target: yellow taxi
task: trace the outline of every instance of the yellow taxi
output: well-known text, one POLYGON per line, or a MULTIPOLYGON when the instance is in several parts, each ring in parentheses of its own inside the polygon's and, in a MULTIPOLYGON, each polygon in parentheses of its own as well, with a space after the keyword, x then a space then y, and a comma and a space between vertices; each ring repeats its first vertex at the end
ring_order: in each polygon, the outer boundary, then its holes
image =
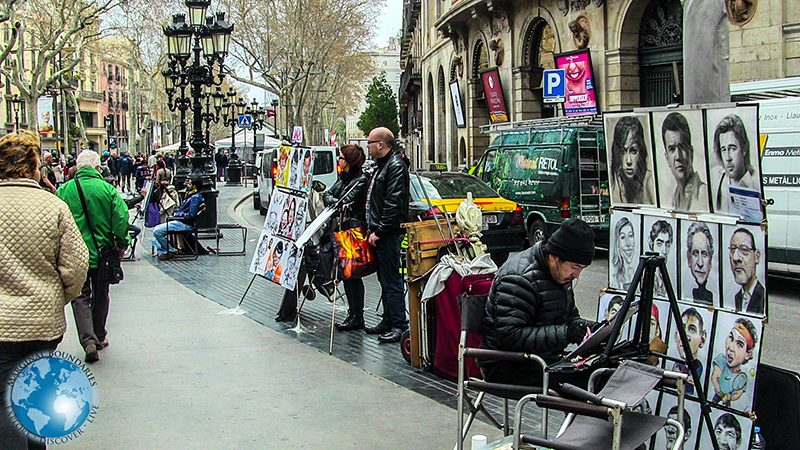
POLYGON ((445 165, 432 165, 430 171, 419 171, 410 175, 410 201, 409 210, 410 220, 432 220, 435 213, 440 218, 446 212, 450 217, 454 216, 462 201, 466 199, 467 192, 472 192, 473 201, 483 212, 482 241, 486 246, 496 263, 500 264, 507 259, 509 252, 520 251, 526 242, 526 233, 521 208, 514 202, 501 197, 494 189, 476 177, 465 173, 447 172, 445 165))

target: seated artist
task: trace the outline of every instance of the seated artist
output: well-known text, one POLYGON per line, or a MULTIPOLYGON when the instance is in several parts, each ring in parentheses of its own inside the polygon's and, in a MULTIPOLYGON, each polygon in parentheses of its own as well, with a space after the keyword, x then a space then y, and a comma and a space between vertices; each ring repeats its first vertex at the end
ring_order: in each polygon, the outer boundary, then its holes
MULTIPOLYGON (((540 242, 510 259, 497 272, 486 306, 483 327, 483 339, 480 348, 536 354, 541 357, 549 364, 559 361, 568 345, 582 342, 590 333, 590 329, 595 323, 581 318, 574 302, 572 283, 592 261, 594 256, 594 233, 588 225, 579 219, 572 219, 566 222, 546 241, 540 242)), ((514 362, 494 360, 478 360, 479 365, 486 381, 511 384, 541 386, 543 380, 541 367, 534 362, 514 362)), ((551 374, 550 387, 557 387, 559 383, 567 382, 586 388, 589 372, 585 374, 551 374)))
POLYGON ((200 177, 194 177, 186 182, 187 189, 185 199, 174 215, 177 219, 156 226, 153 231, 154 238, 153 245, 155 246, 159 260, 163 261, 171 259, 177 253, 177 249, 172 248, 168 243, 166 236, 168 231, 192 231, 196 225, 196 221, 200 206, 205 201, 201 191, 204 183, 200 177))

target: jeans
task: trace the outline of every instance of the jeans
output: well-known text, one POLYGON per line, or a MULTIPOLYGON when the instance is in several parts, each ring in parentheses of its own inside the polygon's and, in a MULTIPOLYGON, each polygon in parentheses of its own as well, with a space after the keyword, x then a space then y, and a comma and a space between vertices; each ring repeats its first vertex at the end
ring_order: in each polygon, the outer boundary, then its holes
POLYGON ((89 269, 86 280, 80 294, 71 302, 76 325, 78 331, 80 343, 84 348, 90 344, 98 344, 104 340, 107 333, 105 327, 109 309, 109 283, 97 281, 97 269, 89 269))
POLYGON ((405 305, 403 277, 400 271, 401 261, 400 250, 402 235, 388 235, 379 239, 375 247, 375 251, 378 268, 378 279, 381 285, 384 310, 381 325, 403 330, 408 329, 408 322, 405 315, 405 305))
POLYGON ((158 255, 164 254, 168 252, 176 253, 177 249, 170 247, 166 237, 167 233, 167 225, 170 231, 191 231, 195 227, 192 225, 188 225, 179 221, 170 221, 156 226, 153 231, 154 237, 153 245, 155 246, 158 255))

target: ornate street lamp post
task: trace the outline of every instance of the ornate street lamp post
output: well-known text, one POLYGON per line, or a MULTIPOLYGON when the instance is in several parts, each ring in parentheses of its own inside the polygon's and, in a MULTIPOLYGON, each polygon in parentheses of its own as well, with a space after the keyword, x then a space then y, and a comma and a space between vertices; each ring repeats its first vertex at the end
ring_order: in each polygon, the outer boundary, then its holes
POLYGON ((266 124, 265 120, 266 112, 263 108, 259 108, 257 100, 254 98, 251 104, 252 108, 246 113, 253 116, 252 127, 254 136, 253 143, 253 156, 254 158, 257 151, 257 131, 264 129, 266 124))
POLYGON ((23 100, 21 100, 18 94, 14 94, 11 100, 15 114, 15 133, 19 133, 19 114, 23 100))
POLYGON ((238 117, 244 114, 247 104, 241 97, 236 101, 237 92, 232 88, 230 88, 225 101, 222 106, 223 110, 222 116, 223 124, 231 127, 231 145, 229 153, 228 170, 228 181, 225 185, 239 185, 241 176, 241 163, 236 152, 236 146, 235 133, 238 122, 238 117))
POLYGON ((186 14, 177 14, 173 16, 173 23, 163 29, 167 40, 168 67, 162 72, 165 77, 165 84, 171 110, 179 109, 181 113, 179 157, 174 182, 178 189, 182 189, 187 178, 191 176, 201 176, 204 180, 203 192, 207 207, 206 213, 198 219, 199 232, 216 232, 216 198, 219 193, 212 188, 212 180, 205 171, 204 167, 209 158, 208 154, 208 142, 203 131, 203 104, 201 103, 204 87, 217 86, 221 85, 224 79, 224 60, 227 55, 233 26, 226 23, 224 18, 225 12, 219 12, 214 16, 206 17, 206 12, 211 0, 186 0, 185 4, 189 9, 189 23, 186 23, 186 14), (191 170, 188 166, 186 139, 186 111, 192 109, 192 134, 189 142, 194 154, 191 159, 191 170), (186 87, 190 92, 187 98, 186 87), (181 93, 176 96, 178 87, 181 93))
POLYGON ((271 105, 273 109, 274 129, 275 136, 273 136, 277 139, 280 139, 280 135, 278 131, 277 124, 277 118, 278 110, 277 110, 279 103, 277 98, 276 98, 271 101, 271 105))

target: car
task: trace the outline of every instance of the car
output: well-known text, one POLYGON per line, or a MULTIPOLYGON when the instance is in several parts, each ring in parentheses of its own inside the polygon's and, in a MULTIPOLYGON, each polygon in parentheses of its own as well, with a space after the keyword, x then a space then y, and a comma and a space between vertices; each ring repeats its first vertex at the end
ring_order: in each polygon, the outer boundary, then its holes
POLYGON ((419 171, 410 175, 410 192, 409 215, 412 220, 429 220, 446 212, 450 217, 454 216, 462 201, 466 199, 467 193, 471 191, 474 203, 483 211, 483 235, 481 239, 497 264, 502 264, 510 253, 522 250, 526 240, 526 231, 521 208, 514 202, 503 198, 487 184, 476 177, 465 173, 441 171, 419 171))

